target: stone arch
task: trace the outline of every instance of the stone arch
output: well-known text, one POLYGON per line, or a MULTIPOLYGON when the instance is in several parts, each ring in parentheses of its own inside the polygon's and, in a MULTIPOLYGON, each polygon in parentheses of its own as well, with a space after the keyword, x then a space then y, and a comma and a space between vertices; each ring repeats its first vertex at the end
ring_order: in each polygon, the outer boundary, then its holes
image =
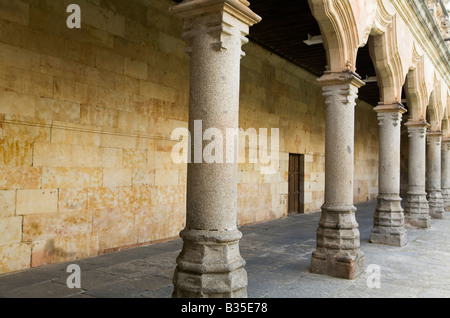
POLYGON ((437 108, 435 102, 435 95, 433 92, 430 98, 430 106, 429 104, 426 110, 426 121, 429 123, 430 127, 429 126, 430 131, 440 131, 441 127, 441 124, 438 119, 438 113, 437 108))
POLYGON ((370 34, 375 36, 377 35, 381 35, 385 33, 389 25, 391 24, 393 16, 395 15, 396 11, 390 0, 377 0, 377 12, 373 27, 370 34))
POLYGON ((414 121, 425 120, 426 118, 426 112, 434 86, 434 78, 435 70, 429 58, 415 45, 413 57, 413 65, 409 71, 406 78, 405 91, 409 107, 410 119, 414 121))
POLYGON ((376 70, 378 80, 378 84, 380 88, 380 104, 401 104, 402 96, 402 91, 406 76, 413 62, 414 41, 411 33, 406 25, 401 18, 397 18, 397 15, 394 15, 390 24, 386 27, 386 31, 380 35, 370 36, 369 42, 370 48, 370 54, 376 70))
MULTIPOLYGON (((447 96, 447 101, 444 113, 444 119, 446 122, 446 126, 443 125, 443 129, 444 137, 449 138, 450 138, 450 117, 449 113, 450 103, 450 94, 449 94, 447 96)), ((447 93, 450 93, 450 90, 449 92, 447 93)))
POLYGON ((313 15, 317 21, 321 30, 322 35, 327 56, 327 70, 331 72, 341 72, 347 70, 354 72, 356 71, 356 58, 359 47, 363 46, 367 43, 368 37, 374 24, 377 11, 377 0, 308 0, 313 15))
POLYGON ((444 114, 446 110, 447 102, 447 88, 444 82, 440 80, 436 79, 435 82, 435 87, 431 95, 430 102, 427 108, 427 119, 430 125, 430 131, 441 131, 442 127, 442 121, 444 117, 444 114))
POLYGON ((443 115, 441 130, 443 134, 443 137, 448 137, 450 132, 449 131, 449 124, 448 119, 449 121, 448 114, 448 108, 446 108, 444 112, 444 117, 443 115))

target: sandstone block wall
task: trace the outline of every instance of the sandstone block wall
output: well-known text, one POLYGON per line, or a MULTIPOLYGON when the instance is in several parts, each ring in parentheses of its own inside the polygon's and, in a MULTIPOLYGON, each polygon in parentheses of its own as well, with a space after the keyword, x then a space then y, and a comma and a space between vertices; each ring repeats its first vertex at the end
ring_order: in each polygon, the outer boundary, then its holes
MULTIPOLYGON (((185 44, 181 38, 182 23, 168 14, 168 8, 175 3, 169 0, 76 0, 0 0, 0 274, 52 263, 73 260, 176 237, 185 224, 186 165, 173 163, 170 153, 175 142, 169 138, 174 128, 187 127, 189 90, 189 58, 184 52, 185 44), (68 29, 66 7, 72 3, 80 4, 82 12, 82 29, 68 29)), ((239 164, 238 220, 240 225, 264 221, 285 216, 287 212, 288 172, 289 153, 305 154, 305 213, 319 211, 323 201, 324 179, 324 102, 314 76, 251 43, 243 48, 248 54, 242 61, 242 75, 240 121, 242 128, 280 128, 279 171, 273 175, 261 174, 261 164, 239 164)), ((377 139, 376 117, 368 104, 360 103, 357 108, 356 150, 355 201, 372 199, 376 191, 377 139)))
POLYGON ((379 163, 378 159, 379 145, 379 136, 377 115, 372 106, 363 101, 357 100, 355 115, 355 151, 354 188, 354 201, 357 203, 376 199, 378 195, 378 175, 379 163))
POLYGON ((408 188, 408 172, 409 162, 408 158, 409 152, 409 140, 407 127, 404 124, 408 121, 403 114, 404 118, 402 122, 401 135, 401 160, 400 158, 401 167, 400 174, 401 172, 400 185, 400 196, 405 197, 407 196, 408 188))

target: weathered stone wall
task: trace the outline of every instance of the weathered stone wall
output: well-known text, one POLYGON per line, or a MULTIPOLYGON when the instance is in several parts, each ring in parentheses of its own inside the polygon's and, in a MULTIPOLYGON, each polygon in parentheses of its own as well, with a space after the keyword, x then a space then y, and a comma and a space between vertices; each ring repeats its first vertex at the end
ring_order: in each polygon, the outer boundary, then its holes
MULTIPOLYGON (((88 257, 116 250, 175 237, 185 225, 186 165, 173 163, 170 153, 175 142, 170 140, 171 131, 179 127, 187 127, 189 90, 189 57, 184 53, 185 43, 181 40, 182 24, 167 11, 174 3, 168 0, 49 1, 17 0, 0 0, 0 274, 36 266, 88 257), (82 29, 66 28, 66 6, 75 1, 82 8, 82 29)), ((288 167, 289 153, 305 154, 305 212, 318 212, 323 202, 324 180, 324 123, 325 109, 320 87, 316 85, 314 76, 253 44, 243 47, 248 56, 242 59, 242 76, 240 122, 242 128, 280 128, 280 168, 278 174, 260 174, 261 164, 239 164, 238 224, 255 223, 287 215, 288 167)), ((377 127, 376 116, 370 106, 361 102, 356 109, 356 147, 355 202, 375 197, 377 178, 377 127)))

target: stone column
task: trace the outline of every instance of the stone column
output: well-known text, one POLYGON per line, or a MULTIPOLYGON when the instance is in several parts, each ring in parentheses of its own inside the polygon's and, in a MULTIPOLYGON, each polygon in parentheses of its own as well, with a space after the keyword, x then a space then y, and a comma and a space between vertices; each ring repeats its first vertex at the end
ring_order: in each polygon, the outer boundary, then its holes
POLYGON ((441 177, 441 182, 442 194, 444 202, 444 208, 446 212, 450 211, 450 138, 442 138, 442 144, 441 161, 442 166, 441 177))
POLYGON ((444 215, 444 203, 441 188, 441 150, 442 132, 438 131, 432 131, 427 134, 427 159, 426 184, 427 198, 430 210, 430 214, 432 218, 442 219, 444 215))
MULTIPOLYGON (((203 141, 203 143, 192 142, 191 154, 195 154, 188 165, 187 180, 187 211, 186 228, 179 234, 184 242, 183 248, 178 258, 173 280, 174 288, 173 297, 188 298, 209 297, 247 297, 247 275, 244 268, 245 262, 239 254, 239 241, 242 235, 237 228, 237 161, 230 163, 221 158, 212 163, 208 163, 203 160, 202 149, 212 141, 203 141)), ((245 37, 249 31, 249 27, 261 19, 248 8, 249 4, 246 0, 186 0, 170 10, 183 19, 184 27, 183 35, 189 46, 187 51, 190 55, 190 84, 189 129, 192 135, 202 133, 211 128, 216 132, 221 132, 224 139, 228 128, 237 129, 239 125, 240 58, 244 55, 240 47, 249 41, 245 37), (201 131, 197 131, 199 126, 201 120, 201 131)), ((224 150, 228 144, 235 140, 224 142, 224 150)))
POLYGON ((427 194, 425 190, 426 168, 426 130, 429 125, 424 121, 413 121, 409 120, 406 124, 408 131, 409 142, 408 175, 408 186, 407 199, 405 205, 405 226, 413 228, 421 228, 426 229, 430 227, 431 223, 430 213, 427 198, 427 194))
POLYGON ((354 138, 354 125, 355 101, 359 88, 365 84, 351 72, 335 73, 327 73, 318 80, 323 87, 323 94, 326 100, 326 128, 325 161, 325 201, 322 207, 322 213, 317 232, 317 249, 312 255, 311 272, 349 279, 353 279, 364 271, 364 256, 360 249, 360 236, 355 216, 356 209, 353 203, 354 138))
POLYGON ((401 125, 402 115, 406 110, 401 104, 394 104, 392 105, 379 105, 374 109, 378 113, 379 127, 379 192, 377 206, 374 218, 374 226, 371 233, 370 242, 373 243, 397 246, 404 246, 407 242, 407 234, 404 225, 404 213, 401 205, 400 188, 400 143, 401 133, 400 129, 401 125))

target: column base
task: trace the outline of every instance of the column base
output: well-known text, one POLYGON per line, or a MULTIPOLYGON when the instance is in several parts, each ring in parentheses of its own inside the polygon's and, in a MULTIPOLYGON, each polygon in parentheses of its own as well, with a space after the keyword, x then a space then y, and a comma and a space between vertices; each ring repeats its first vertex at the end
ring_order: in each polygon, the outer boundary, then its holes
POLYGON ((354 279, 364 272, 364 255, 360 250, 360 237, 355 215, 356 208, 353 206, 332 206, 324 205, 322 208, 322 215, 317 232, 317 249, 312 255, 310 271, 313 273, 348 279, 354 279))
POLYGON ((247 274, 244 268, 245 262, 240 255, 239 248, 239 239, 243 236, 237 229, 233 231, 213 231, 191 230, 183 230, 180 234, 184 241, 184 243, 182 251, 177 259, 177 267, 175 271, 173 280, 174 290, 172 296, 174 298, 247 298, 247 274))
POLYGON ((355 255, 339 255, 342 253, 332 254, 326 254, 315 251, 312 255, 310 272, 318 274, 347 279, 353 279, 361 275, 364 271, 364 255, 361 251, 355 255))
POLYGON ((376 208, 374 219, 374 226, 371 233, 370 242, 376 244, 380 244, 394 246, 403 246, 407 244, 407 233, 404 226, 404 217, 403 210, 401 206, 401 198, 395 194, 384 194, 378 196, 377 210, 376 208))
POLYGON ((436 219, 443 219, 445 214, 444 201, 442 195, 441 190, 429 190, 427 196, 428 204, 429 202, 430 214, 431 218, 436 219))
POLYGON ((431 220, 429 207, 428 202, 426 198, 426 193, 419 193, 421 194, 413 193, 407 193, 407 199, 405 203, 405 227, 409 228, 426 229, 430 228, 431 224, 431 220))
POLYGON ((407 233, 405 229, 387 229, 383 227, 373 227, 370 238, 370 242, 374 244, 379 244, 393 246, 401 247, 407 244, 407 233))
POLYGON ((442 194, 444 205, 444 211, 446 212, 450 212, 450 189, 442 189, 442 194))

